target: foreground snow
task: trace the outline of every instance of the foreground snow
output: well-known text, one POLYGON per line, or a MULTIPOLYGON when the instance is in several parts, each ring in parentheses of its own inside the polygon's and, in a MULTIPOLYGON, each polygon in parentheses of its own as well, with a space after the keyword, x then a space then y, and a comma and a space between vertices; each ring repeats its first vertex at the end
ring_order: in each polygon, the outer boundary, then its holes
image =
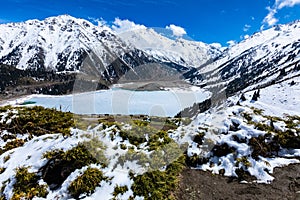
MULTIPOLYGON (((264 152, 256 149, 252 141, 266 145, 258 138, 267 136, 269 130, 258 129, 258 125, 272 128, 271 135, 278 132, 293 131, 295 138, 299 137, 300 121, 294 118, 292 127, 288 126, 287 119, 289 115, 300 116, 299 102, 300 90, 300 78, 294 78, 288 81, 267 87, 260 90, 260 97, 257 102, 251 100, 254 91, 245 93, 246 101, 239 101, 240 95, 229 98, 222 109, 211 109, 195 117, 189 125, 181 125, 177 129, 168 132, 170 138, 180 145, 187 144, 187 154, 190 158, 194 157, 206 159, 206 162, 197 162, 194 168, 208 171, 217 174, 242 178, 240 173, 246 173, 260 183, 270 183, 274 179, 272 175, 274 168, 288 165, 294 163, 299 163, 300 149, 279 147, 277 152, 264 152), (200 133, 204 133, 203 144, 196 143, 195 136, 200 133), (295 84, 291 85, 292 80, 295 84)), ((100 124, 95 127, 85 130, 73 129, 70 137, 64 137, 60 134, 45 135, 31 139, 21 147, 6 152, 0 156, 0 167, 7 169, 0 176, 0 181, 11 180, 4 189, 4 193, 8 198, 12 196, 15 172, 16 168, 23 166, 29 167, 30 172, 37 172, 48 161, 42 156, 46 152, 56 149, 69 150, 84 140, 89 140, 85 135, 91 135, 101 141, 107 147, 105 154, 110 163, 104 169, 97 165, 90 166, 101 169, 105 175, 112 178, 110 182, 102 182, 92 195, 84 198, 89 200, 98 199, 112 199, 115 186, 120 185, 126 185, 129 190, 122 195, 118 195, 118 199, 128 199, 133 193, 131 188, 133 181, 128 174, 130 170, 137 174, 142 174, 149 169, 146 165, 142 166, 135 160, 126 160, 122 166, 117 162, 120 157, 128 151, 120 148, 120 144, 124 144, 128 147, 132 147, 137 151, 149 156, 150 154, 146 143, 136 148, 128 140, 124 140, 115 133, 116 129, 114 126, 105 128, 100 124), (117 135, 112 140, 112 134, 117 135), (5 161, 8 156, 11 158, 5 161)), ((127 97, 132 94, 130 108, 139 108, 138 112, 145 111, 145 108, 154 104, 171 102, 171 94, 184 95, 189 94, 180 90, 178 94, 170 91, 148 92, 132 92, 124 90, 110 90, 93 93, 87 93, 79 98, 89 97, 93 96, 104 105, 109 102, 120 101, 120 99, 113 99, 114 95, 127 97), (149 106, 144 100, 154 100, 149 106), (139 103, 144 103, 141 109, 139 103), (105 94, 107 97, 100 96, 105 94)), ((68 188, 71 182, 77 178, 88 166, 77 169, 65 180, 60 188, 49 192, 46 199, 72 199, 68 193, 68 188)), ((49 107, 57 107, 62 104, 64 109, 72 103, 72 96, 55 97, 37 96, 27 100, 37 101, 37 104, 49 107)), ((1 113, 0 119, 2 124, 7 119, 8 113, 1 113)), ((207 98, 208 93, 199 93, 199 98, 207 98)), ((131 129, 130 125, 123 124, 124 129, 131 129)), ((0 147, 4 146, 6 142, 0 141, 0 147)), ((17 138, 27 138, 21 135, 17 138)), ((136 197, 136 199, 143 199, 143 197, 136 197)), ((4 185, 1 181, 0 188, 4 185)), ((162 166, 159 170, 165 170, 162 166)))
MULTIPOLYGON (((184 131, 189 131, 195 135, 204 130, 209 130, 205 134, 203 145, 199 145, 193 141, 188 137, 184 137, 181 142, 189 142, 188 156, 198 156, 203 158, 207 158, 209 162, 197 166, 198 169, 207 170, 217 174, 222 173, 227 176, 238 176, 235 171, 241 168, 257 178, 257 182, 269 183, 274 179, 272 175, 274 168, 288 165, 294 163, 299 163, 300 149, 291 149, 281 148, 277 155, 269 157, 264 157, 260 155, 255 160, 252 156, 254 150, 249 144, 250 139, 266 135, 267 131, 263 130, 259 130, 256 126, 260 124, 264 124, 270 126, 270 122, 275 130, 284 132, 290 129, 284 121, 289 116, 300 116, 299 98, 300 94, 300 78, 296 78, 267 87, 260 90, 260 98, 256 101, 251 101, 254 91, 248 92, 245 95, 247 100, 239 103, 242 105, 235 105, 239 101, 240 95, 234 96, 228 99, 226 103, 225 109, 214 111, 212 110, 198 115, 189 127, 185 127, 184 131), (213 152, 216 144, 221 146, 225 144, 230 148, 235 149, 233 153, 229 152, 225 155, 221 156, 216 156, 213 152), (245 120, 245 115, 251 116, 252 121, 245 120), (292 80, 295 84, 291 85, 292 80), (270 118, 274 120, 274 123, 270 118)), ((299 126, 300 128, 300 120, 295 120, 292 122, 299 125, 289 130, 295 133, 295 137, 300 137, 299 126)), ((179 132, 174 138, 178 138, 179 132)))

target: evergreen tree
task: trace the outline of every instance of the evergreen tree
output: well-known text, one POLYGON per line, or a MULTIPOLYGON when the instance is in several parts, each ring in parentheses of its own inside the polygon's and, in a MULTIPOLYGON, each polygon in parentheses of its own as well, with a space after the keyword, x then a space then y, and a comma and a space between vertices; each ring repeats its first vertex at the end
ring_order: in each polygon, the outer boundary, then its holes
POLYGON ((258 100, 258 96, 256 91, 255 91, 252 97, 252 101, 257 101, 258 100))
POLYGON ((241 96, 239 101, 243 101, 241 102, 246 101, 246 99, 244 95, 244 92, 241 96))
POLYGON ((287 75, 285 69, 281 69, 280 72, 280 73, 279 77, 286 76, 287 75))

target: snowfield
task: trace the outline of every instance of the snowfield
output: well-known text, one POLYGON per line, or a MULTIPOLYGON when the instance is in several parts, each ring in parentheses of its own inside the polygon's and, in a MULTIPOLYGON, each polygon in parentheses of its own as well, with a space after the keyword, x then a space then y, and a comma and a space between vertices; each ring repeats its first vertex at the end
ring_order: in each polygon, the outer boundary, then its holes
MULTIPOLYGON (((188 131, 191 135, 196 134, 204 130, 209 130, 204 137, 204 143, 200 145, 191 140, 190 141, 185 137, 181 142, 189 142, 188 156, 198 156, 208 158, 209 162, 197 166, 196 169, 207 170, 217 174, 221 172, 226 176, 237 176, 236 169, 242 168, 247 170, 253 176, 257 178, 257 182, 266 183, 270 183, 273 179, 272 174, 274 167, 281 167, 293 163, 300 163, 299 159, 300 153, 300 145, 298 144, 298 149, 282 148, 277 154, 270 157, 264 157, 259 155, 257 159, 253 159, 253 148, 249 144, 250 139, 266 135, 267 131, 258 129, 258 124, 265 124, 269 126, 274 126, 275 132, 278 131, 284 132, 288 130, 287 125, 284 121, 288 116, 300 116, 299 98, 300 96, 300 78, 297 77, 290 80, 267 87, 260 90, 260 98, 256 101, 251 100, 253 95, 254 91, 245 93, 246 101, 240 102, 240 106, 235 104, 239 101, 240 96, 234 96, 229 98, 225 104, 225 110, 214 112, 212 110, 199 114, 189 127, 185 127, 184 131, 188 131), (216 156, 212 151, 216 147, 215 144, 222 145, 226 144, 228 148, 223 149, 223 151, 229 150, 228 154, 225 153, 221 156, 216 156), (247 121, 244 116, 251 116, 251 120, 247 121), (294 85, 289 84, 293 81, 294 85), (233 148, 232 153, 229 149, 233 148), (278 121, 274 120, 278 117, 278 121)), ((296 128, 299 127, 300 121, 295 119, 292 123, 295 123, 294 128, 290 131, 294 132, 295 136, 299 138, 300 130, 296 128)))
MULTIPOLYGON (((264 113, 268 115, 277 116, 284 116, 285 114, 292 115, 300 115, 300 88, 299 86, 300 80, 299 76, 290 80, 277 84, 268 87, 263 89, 259 101, 255 103, 254 106, 260 109, 265 109, 264 113), (295 84, 296 85, 291 85, 291 84, 294 80, 295 84)), ((249 92, 245 94, 249 99, 253 94, 253 92, 249 92)), ((253 105, 248 103, 247 106, 253 105)))

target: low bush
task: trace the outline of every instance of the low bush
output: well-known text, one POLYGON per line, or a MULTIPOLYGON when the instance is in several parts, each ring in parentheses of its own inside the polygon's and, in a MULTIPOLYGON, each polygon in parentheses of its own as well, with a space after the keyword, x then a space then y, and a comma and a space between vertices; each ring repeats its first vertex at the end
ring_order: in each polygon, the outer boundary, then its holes
POLYGON ((160 148, 161 148, 167 144, 168 144, 172 141, 173 141, 168 135, 166 132, 161 130, 162 131, 160 131, 156 133, 151 136, 150 137, 148 141, 149 150, 152 151, 152 150, 156 150, 160 148))
POLYGON ((197 143, 198 145, 202 145, 204 140, 205 133, 201 132, 200 132, 196 134, 193 139, 193 142, 197 143))
POLYGON ((4 147, 0 148, 0 155, 1 155, 6 152, 12 149, 23 146, 25 142, 23 139, 14 139, 14 140, 7 142, 4 147))
POLYGON ((156 199, 174 199, 171 193, 177 186, 179 181, 178 178, 179 174, 184 167, 185 160, 183 155, 180 158, 168 165, 165 171, 156 170, 154 171, 149 171, 141 175, 131 176, 134 182, 131 188, 133 192, 134 197, 138 196, 142 196, 145 200, 156 199))
POLYGON ((119 136, 124 140, 129 140, 130 143, 136 146, 138 146, 143 143, 147 142, 146 135, 147 135, 150 137, 157 132, 157 129, 154 128, 150 126, 144 126, 132 125, 132 128, 129 130, 123 130, 119 132, 119 136))
POLYGON ((28 172, 28 168, 23 167, 16 169, 16 173, 15 177, 16 181, 13 186, 13 195, 11 199, 12 200, 18 200, 23 199, 30 200, 34 198, 35 197, 41 197, 45 198, 48 194, 47 189, 47 185, 39 185, 38 182, 40 178, 39 176, 34 173, 30 173, 28 172))
POLYGON ((117 186, 119 185, 115 186, 113 194, 114 198, 115 198, 115 200, 118 195, 122 195, 128 191, 128 187, 126 185, 124 186, 117 186))
POLYGON ((92 194, 95 191, 96 187, 100 186, 101 181, 107 181, 110 179, 109 178, 103 175, 102 171, 96 168, 88 168, 83 174, 78 177, 73 181, 72 182, 68 188, 68 190, 70 194, 73 198, 77 199, 83 194, 87 195, 88 196, 92 194))
POLYGON ((101 164, 102 166, 106 166, 108 162, 104 155, 103 148, 105 147, 101 144, 100 146, 100 141, 93 141, 89 142, 84 142, 79 144, 75 147, 65 152, 61 150, 56 150, 45 153, 43 157, 48 159, 47 164, 41 169, 43 178, 45 182, 46 182, 50 185, 52 189, 58 188, 69 175, 77 169, 80 169, 85 166, 92 164, 101 164))
MULTIPOLYGON (((70 127, 74 127, 74 123, 73 114, 68 112, 63 112, 55 110, 57 109, 52 109, 44 108, 40 106, 33 107, 17 107, 13 109, 17 111, 16 117, 10 118, 11 122, 9 123, 4 122, 0 124, 0 130, 7 130, 13 134, 27 134, 38 136, 46 134, 61 133, 66 136, 70 135, 70 127)), ((8 110, 8 115, 14 115, 12 110, 8 110)))

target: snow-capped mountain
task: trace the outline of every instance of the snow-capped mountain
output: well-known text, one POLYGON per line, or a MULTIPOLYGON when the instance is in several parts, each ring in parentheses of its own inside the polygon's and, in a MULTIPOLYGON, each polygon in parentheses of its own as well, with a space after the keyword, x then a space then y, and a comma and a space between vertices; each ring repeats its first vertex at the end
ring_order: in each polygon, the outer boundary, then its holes
POLYGON ((288 78, 299 74, 300 50, 300 21, 296 21, 285 25, 278 25, 272 28, 255 34, 243 41, 226 50, 216 61, 201 67, 199 69, 195 74, 201 74, 207 78, 202 82, 197 82, 200 84, 214 85, 222 83, 227 86, 226 89, 226 94, 230 95, 247 87, 252 85, 252 87, 263 87, 269 84, 272 84, 285 78, 288 78), (219 77, 216 79, 210 79, 213 77, 219 77))
POLYGON ((159 41, 156 43, 152 43, 151 50, 144 48, 147 46, 144 41, 135 40, 127 41, 125 35, 119 35, 109 27, 105 25, 100 25, 96 26, 87 20, 75 18, 67 15, 48 18, 42 21, 36 20, 31 20, 20 23, 12 23, 0 25, 0 63, 8 65, 15 66, 19 69, 27 70, 52 71, 61 72, 70 71, 83 72, 99 78, 109 83, 113 83, 130 70, 134 69, 135 67, 151 63, 162 64, 170 71, 175 71, 183 73, 189 70, 191 66, 196 66, 212 58, 216 54, 220 54, 218 49, 200 42, 192 42, 184 40, 180 40, 174 41, 166 38, 151 30, 147 30, 144 35, 147 40, 159 41), (181 57, 177 58, 180 53, 181 57), (161 44, 163 46, 155 46, 161 44), (160 48, 160 52, 156 50, 160 48))
POLYGON ((173 62, 183 66, 192 67, 197 67, 216 57, 220 55, 222 51, 222 48, 215 44, 210 45, 202 42, 183 39, 184 38, 170 39, 160 34, 152 28, 142 27, 120 33, 117 35, 125 41, 146 52, 156 58, 168 62, 173 62))
POLYGON ((31 68, 32 69, 44 68, 58 71, 71 70, 79 70, 82 60, 86 57, 87 53, 94 52, 104 65, 109 65, 114 59, 115 54, 120 55, 133 50, 133 48, 125 47, 123 41, 114 35, 110 29, 104 26, 95 26, 91 23, 82 19, 77 19, 67 15, 63 15, 61 16, 48 18, 43 21, 31 20, 21 23, 16 23, 4 24, 0 26, 0 54, 1 62, 5 64, 16 66, 21 69, 31 68), (107 54, 111 49, 111 55, 107 54))
POLYGON ((15 66, 20 69, 27 70, 51 71, 62 72, 68 71, 83 72, 92 75, 110 83, 114 82, 129 70, 137 66, 158 61, 147 55, 142 51, 137 49, 131 45, 127 44, 120 38, 107 26, 95 26, 90 22, 83 19, 79 19, 66 15, 61 16, 46 18, 44 21, 32 20, 20 23, 16 23, 4 24, 0 26, 0 63, 8 65, 15 66))
POLYGON ((214 45, 210 45, 200 42, 191 41, 180 38, 173 40, 166 37, 151 28, 144 27, 130 31, 118 33, 106 25, 100 25, 96 26, 87 20, 79 19, 66 15, 48 18, 42 21, 32 20, 21 23, 13 23, 0 25, 0 63, 15 66, 20 69, 41 70, 46 70, 59 72, 66 71, 78 71, 94 75, 97 79, 104 80, 107 84, 115 83, 128 71, 132 69, 133 73, 139 76, 134 67, 150 64, 148 68, 153 68, 153 73, 147 73, 154 75, 158 73, 157 68, 163 68, 169 70, 167 76, 173 74, 174 71, 180 72, 187 81, 197 85, 205 86, 209 88, 221 85, 226 91, 227 96, 247 87, 258 83, 262 86, 279 80, 287 75, 292 76, 299 73, 300 22, 296 21, 286 25, 279 25, 270 29, 257 33, 245 40, 225 50, 214 45), (151 64, 156 64, 155 69, 151 64))

